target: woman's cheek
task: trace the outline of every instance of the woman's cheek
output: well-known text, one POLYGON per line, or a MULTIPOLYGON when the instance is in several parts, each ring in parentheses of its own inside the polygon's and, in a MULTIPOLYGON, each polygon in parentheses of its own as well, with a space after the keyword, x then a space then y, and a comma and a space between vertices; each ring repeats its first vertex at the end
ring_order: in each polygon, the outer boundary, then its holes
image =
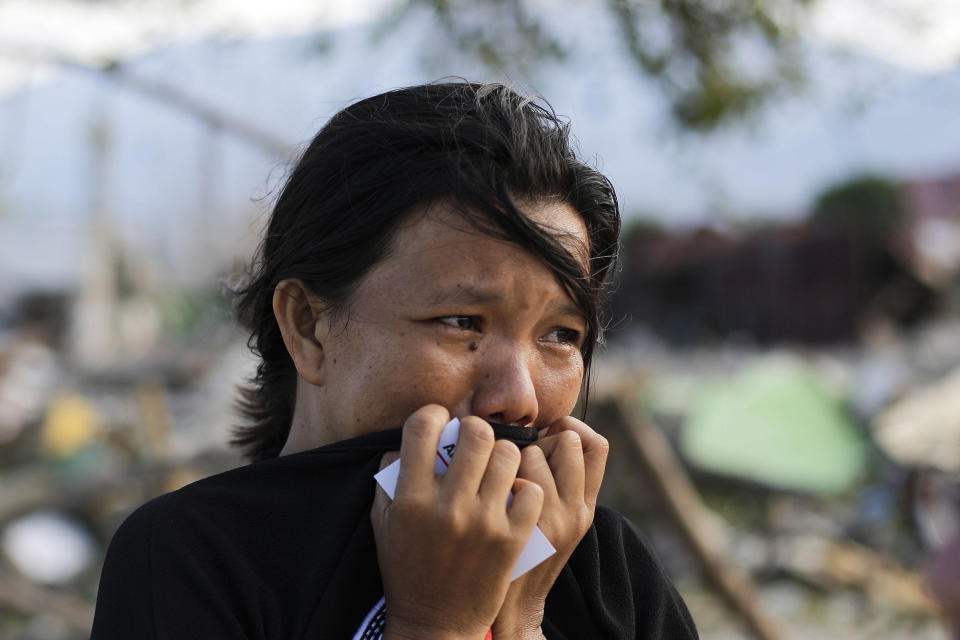
POLYGON ((402 393, 397 393, 404 397, 406 405, 416 410, 427 404, 436 403, 452 410, 471 396, 473 380, 472 370, 466 358, 453 356, 444 345, 426 344, 414 353, 407 354, 402 361, 397 364, 397 377, 403 388, 402 393))
POLYGON ((583 378, 583 371, 582 360, 577 360, 573 365, 565 368, 551 369, 548 375, 542 377, 537 389, 537 394, 540 399, 541 418, 540 422, 546 425, 559 418, 570 415, 575 407, 579 396, 583 378))

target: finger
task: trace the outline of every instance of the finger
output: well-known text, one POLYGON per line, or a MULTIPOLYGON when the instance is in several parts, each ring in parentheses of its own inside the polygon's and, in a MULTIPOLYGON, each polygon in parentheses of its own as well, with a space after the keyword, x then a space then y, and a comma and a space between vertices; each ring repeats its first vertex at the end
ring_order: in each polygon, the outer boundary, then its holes
POLYGON ((404 423, 400 452, 401 466, 395 494, 398 498, 402 496, 423 496, 429 498, 434 490, 434 471, 437 447, 441 430, 450 420, 449 411, 438 405, 426 405, 412 414, 404 423))
POLYGON ((497 508, 506 508, 506 501, 517 477, 517 473, 521 462, 521 452, 515 444, 506 440, 495 441, 480 487, 480 498, 497 508))
POLYGON ((384 525, 386 511, 392 501, 378 484, 375 490, 375 493, 370 512, 371 522, 376 543, 379 545, 384 525))
POLYGON ((453 499, 459 496, 467 496, 476 497, 495 442, 493 431, 490 425, 478 417, 470 416, 461 419, 456 448, 445 477, 441 484, 441 493, 445 499, 453 499))
POLYGON ((543 451, 556 485, 560 500, 569 504, 585 502, 584 490, 585 482, 584 456, 579 436, 574 430, 564 430, 535 443, 543 451))
POLYGON ((555 422, 550 428, 550 433, 554 434, 566 430, 575 431, 580 437, 584 461, 584 493, 586 501, 589 506, 594 507, 602 482, 609 453, 609 443, 606 438, 581 421, 571 416, 567 416, 555 422))
POLYGON ((544 509, 553 509, 559 506, 560 500, 554 476, 541 446, 528 446, 521 451, 521 462, 518 472, 518 478, 536 483, 544 491, 544 509))
POLYGON ((517 477, 512 487, 514 497, 508 512, 511 526, 519 539, 528 540, 541 515, 544 503, 544 491, 537 483, 517 477))

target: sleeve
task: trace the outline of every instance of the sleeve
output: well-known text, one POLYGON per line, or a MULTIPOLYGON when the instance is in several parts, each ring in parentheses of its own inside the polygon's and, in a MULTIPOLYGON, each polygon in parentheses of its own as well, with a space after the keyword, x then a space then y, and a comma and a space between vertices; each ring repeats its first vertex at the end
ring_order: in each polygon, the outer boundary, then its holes
POLYGON ((202 551, 197 548, 165 504, 165 495, 140 508, 124 521, 109 545, 101 576, 90 640, 115 640, 135 638, 147 640, 184 640, 193 638, 209 640, 245 638, 251 637, 236 615, 235 603, 228 601, 228 590, 216 583, 197 556, 202 551))
POLYGON ((635 526, 619 514, 607 508, 598 506, 593 525, 573 554, 548 596, 543 629, 548 640, 561 640, 587 637, 615 640, 659 638, 673 640, 696 640, 698 636, 694 623, 684 602, 666 576, 659 562, 635 526))

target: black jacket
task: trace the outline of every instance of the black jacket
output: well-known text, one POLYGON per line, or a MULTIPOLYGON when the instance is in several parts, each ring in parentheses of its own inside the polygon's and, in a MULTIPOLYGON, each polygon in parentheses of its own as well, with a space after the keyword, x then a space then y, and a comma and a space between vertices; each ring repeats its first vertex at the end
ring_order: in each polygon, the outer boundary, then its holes
MULTIPOLYGON (((123 523, 110 544, 101 579, 91 640, 284 639, 349 639, 383 594, 369 514, 380 457, 386 451, 400 449, 399 429, 371 434, 297 454, 262 461, 207 478, 146 503, 123 523)), ((687 609, 635 527, 614 511, 599 506, 593 524, 548 595, 543 630, 548 639, 621 638, 697 638, 687 609)))

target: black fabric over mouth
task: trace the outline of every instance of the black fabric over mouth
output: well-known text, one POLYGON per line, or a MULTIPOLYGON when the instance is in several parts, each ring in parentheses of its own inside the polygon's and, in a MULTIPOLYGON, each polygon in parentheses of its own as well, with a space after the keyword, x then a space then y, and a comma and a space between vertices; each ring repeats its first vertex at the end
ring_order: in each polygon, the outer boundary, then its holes
POLYGON ((538 432, 536 428, 531 427, 508 425, 495 422, 489 422, 493 430, 496 439, 504 439, 509 440, 515 444, 521 449, 535 442, 538 438, 538 432))

